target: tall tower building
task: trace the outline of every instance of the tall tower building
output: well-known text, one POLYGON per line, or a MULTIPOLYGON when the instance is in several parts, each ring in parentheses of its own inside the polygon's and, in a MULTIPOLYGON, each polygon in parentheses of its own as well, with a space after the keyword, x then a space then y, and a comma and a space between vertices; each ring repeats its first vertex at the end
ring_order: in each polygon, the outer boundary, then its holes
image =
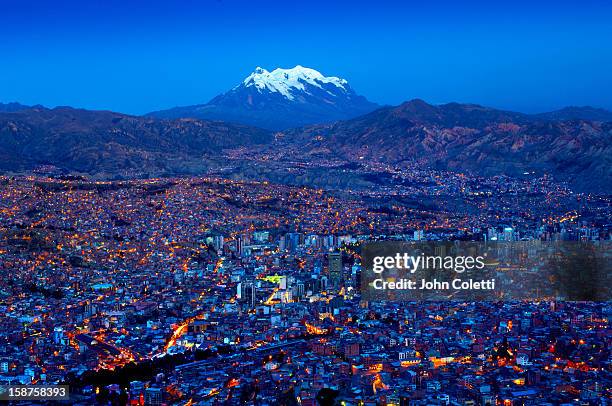
POLYGON ((343 268, 342 261, 342 254, 339 252, 328 253, 328 266, 330 278, 333 286, 338 287, 342 279, 342 272, 343 268))
POLYGON ((221 252, 223 250, 224 244, 224 237, 221 235, 215 235, 213 238, 213 246, 217 252, 221 252))
POLYGON ((414 233, 413 239, 416 241, 420 241, 424 239, 424 231, 419 229, 417 230, 415 230, 414 233))
POLYGON ((240 282, 237 286, 239 299, 243 302, 247 303, 247 305, 251 308, 255 307, 256 299, 256 289, 255 282, 251 280, 245 280, 247 281, 240 282))

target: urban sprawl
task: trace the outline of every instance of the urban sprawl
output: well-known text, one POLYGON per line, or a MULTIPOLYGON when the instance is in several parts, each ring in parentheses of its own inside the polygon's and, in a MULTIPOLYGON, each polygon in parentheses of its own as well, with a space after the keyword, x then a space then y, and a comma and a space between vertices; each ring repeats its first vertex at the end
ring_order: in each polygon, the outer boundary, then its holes
POLYGON ((396 185, 334 191, 264 182, 212 177, 101 181, 72 176, 3 176, 0 185, 0 384, 70 384, 71 404, 289 405, 435 405, 608 404, 611 394, 609 306, 607 302, 518 301, 500 302, 414 302, 366 301, 360 297, 360 243, 373 240, 592 241, 611 240, 612 202, 610 196, 576 193, 546 177, 484 178, 422 170, 398 175, 408 181, 396 185), (411 176, 427 182, 410 183, 411 176))

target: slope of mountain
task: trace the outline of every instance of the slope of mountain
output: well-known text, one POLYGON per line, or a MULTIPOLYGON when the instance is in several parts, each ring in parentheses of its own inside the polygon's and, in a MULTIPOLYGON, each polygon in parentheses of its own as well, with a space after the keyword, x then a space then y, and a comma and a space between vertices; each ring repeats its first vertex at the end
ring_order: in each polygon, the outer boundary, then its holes
POLYGON ((576 120, 601 121, 602 122, 612 122, 612 112, 607 110, 588 106, 584 106, 580 107, 576 106, 569 106, 559 110, 533 115, 537 118, 545 120, 553 121, 576 120))
MULTIPOLYGON (((159 175, 200 174, 212 168, 226 167, 226 150, 232 157, 248 157, 237 171, 275 172, 274 160, 307 161, 310 168, 321 168, 322 174, 328 162, 345 162, 347 168, 360 168, 363 162, 380 162, 402 165, 409 162, 436 169, 471 172, 486 175, 522 176, 525 172, 551 175, 556 179, 569 182, 576 190, 612 193, 612 122, 578 120, 548 121, 523 114, 497 110, 476 105, 452 103, 438 106, 430 105, 420 100, 414 100, 395 107, 385 107, 354 119, 287 130, 275 134, 258 128, 196 119, 169 120, 131 116, 105 111, 90 111, 63 107, 53 109, 35 108, 0 114, 0 171, 27 171, 44 164, 50 164, 71 172, 88 173, 106 177, 159 175), (258 159, 260 151, 275 159, 258 159)), ((277 91, 293 94, 291 90, 278 86, 277 91)))
POLYGON ((92 111, 62 107, 53 109, 40 108, 0 114, 0 170, 7 171, 29 170, 41 164, 50 164, 69 171, 115 175, 122 174, 126 175, 176 173, 200 173, 205 166, 207 156, 220 154, 223 149, 271 142, 272 136, 268 131, 241 125, 186 119, 172 121, 130 116, 106 111, 92 111))
POLYGON ((414 100, 392 108, 384 108, 358 118, 328 125, 320 125, 285 131, 279 138, 287 142, 300 144, 299 154, 307 159, 327 155, 351 161, 379 161, 397 164, 407 161, 416 161, 433 168, 460 171, 468 170, 484 175, 506 174, 515 176, 534 171, 538 174, 549 173, 557 179, 567 181, 578 190, 602 190, 612 193, 612 123, 593 122, 580 120, 556 122, 537 120, 523 114, 506 112, 473 105, 452 104, 433 106, 419 100, 414 100))
POLYGON ((329 122, 356 117, 374 110, 378 106, 355 93, 346 80, 335 77, 325 77, 316 70, 298 66, 291 69, 276 69, 270 72, 259 67, 238 85, 226 93, 219 95, 206 104, 176 108, 150 113, 149 116, 164 118, 190 117, 204 119, 213 119, 241 123, 274 130, 303 126, 309 124, 329 122))
POLYGON ((33 106, 29 106, 25 105, 15 102, 11 102, 9 103, 0 103, 0 112, 13 112, 30 109, 37 108, 44 108, 43 106, 39 105, 33 106))

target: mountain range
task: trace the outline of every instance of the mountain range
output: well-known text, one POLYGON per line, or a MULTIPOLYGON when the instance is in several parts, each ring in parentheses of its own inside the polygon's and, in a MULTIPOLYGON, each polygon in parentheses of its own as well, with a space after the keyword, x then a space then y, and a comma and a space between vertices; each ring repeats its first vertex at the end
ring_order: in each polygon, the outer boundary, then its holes
POLYGON ((0 103, 0 112, 14 112, 18 111, 31 109, 36 108, 45 108, 41 105, 31 106, 25 105, 15 102, 12 102, 8 103, 0 103))
POLYGON ((308 159, 343 158, 350 162, 370 161, 397 164, 407 161, 417 161, 428 167, 445 170, 460 171, 468 170, 483 175, 505 175, 519 176, 526 172, 549 173, 559 180, 567 181, 577 190, 612 190, 612 122, 580 120, 550 121, 522 114, 496 110, 476 105, 452 103, 438 106, 428 104, 421 100, 413 100, 396 107, 385 107, 358 118, 326 125, 317 125, 285 131, 280 138, 294 145, 298 144, 299 155, 308 159))
POLYGON ((587 106, 569 106, 564 108, 550 112, 537 114, 536 117, 541 119, 554 121, 565 120, 579 120, 602 121, 612 121, 612 112, 604 109, 587 106))
MULTIPOLYGON (((308 166, 324 168, 327 161, 343 162, 352 168, 374 161, 399 166, 411 161, 435 169, 472 172, 476 174, 521 176, 525 173, 548 174, 572 185, 575 190, 612 193, 612 117, 610 112, 589 107, 571 107, 553 112, 534 115, 494 109, 472 104, 451 103, 442 105, 432 105, 417 99, 395 106, 379 107, 356 95, 345 80, 335 77, 325 77, 316 71, 298 66, 292 69, 268 71, 258 68, 239 85, 202 107, 203 115, 225 112, 235 103, 234 115, 222 121, 209 119, 141 117, 105 111, 94 111, 64 107, 50 109, 40 106, 26 106, 16 103, 0 104, 0 172, 28 172, 42 165, 53 165, 67 172, 86 173, 100 177, 117 177, 198 174, 226 165, 230 156, 243 158, 239 171, 247 170, 248 161, 257 166, 255 173, 267 165, 269 174, 278 168, 273 162, 255 156, 263 151, 278 162, 308 162, 308 166), (259 128, 248 124, 266 121, 273 130, 259 128), (252 115, 239 115, 248 110, 252 115)), ((190 116, 186 110, 175 109, 173 114, 190 116)))
POLYGON ((345 79, 324 76, 318 71, 298 65, 291 69, 276 69, 270 72, 262 68, 258 67, 239 84, 227 92, 217 96, 205 104, 175 108, 149 113, 148 116, 160 118, 194 118, 218 120, 246 124, 271 130, 279 130, 313 124, 353 118, 372 111, 379 107, 362 96, 357 95, 345 79))
MULTIPOLYGON (((356 94, 349 84, 347 80, 333 76, 327 77, 315 70, 298 65, 290 69, 277 68, 271 71, 258 67, 240 83, 227 92, 215 97, 207 103, 190 106, 179 107, 148 113, 147 116, 170 119, 181 118, 193 118, 225 121, 250 125, 274 131, 355 118, 373 111, 381 107, 356 94)), ((510 112, 505 113, 514 120, 535 120, 556 121, 573 120, 612 121, 612 111, 588 106, 570 106, 559 110, 532 115, 510 112)))
POLYGON ((27 171, 42 165, 53 165, 66 171, 113 176, 160 174, 200 173, 205 170, 208 157, 220 154, 223 149, 271 143, 273 137, 269 131, 243 125, 190 119, 166 120, 132 116, 106 111, 93 111, 63 107, 51 109, 37 107, 0 114, 0 171, 10 172, 27 171))

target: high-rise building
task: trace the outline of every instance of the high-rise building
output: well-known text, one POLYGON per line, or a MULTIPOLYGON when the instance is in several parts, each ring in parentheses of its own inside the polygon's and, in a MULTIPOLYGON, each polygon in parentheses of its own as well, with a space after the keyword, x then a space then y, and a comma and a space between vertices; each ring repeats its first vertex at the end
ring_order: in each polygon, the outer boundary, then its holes
POLYGON ((331 281, 334 286, 339 286, 342 279, 342 271, 343 267, 342 262, 342 254, 339 252, 328 253, 328 265, 329 273, 331 281))
POLYGON ((424 239, 424 231, 419 229, 414 231, 414 237, 413 237, 415 241, 419 241, 424 239))
POLYGON ((237 286, 237 291, 238 299, 247 304, 251 308, 255 306, 256 300, 256 289, 255 282, 251 280, 247 280, 240 282, 237 286))
POLYGON ((145 405, 161 405, 163 400, 162 392, 161 388, 154 387, 150 387, 145 390, 145 394, 144 398, 145 402, 144 401, 145 405))
POLYGON ((253 233, 253 239, 254 239, 256 243, 265 243, 269 241, 269 239, 270 233, 267 231, 257 231, 253 233))
POLYGON ((301 234, 299 233, 287 233, 284 238, 285 240, 285 249, 289 251, 295 251, 298 247, 300 244, 301 234))
POLYGON ((299 297, 297 298, 301 298, 304 296, 305 292, 305 286, 303 282, 299 282, 295 285, 294 289, 295 291, 295 296, 299 297))
POLYGON ((243 250, 243 246, 244 242, 242 238, 242 237, 238 236, 236 240, 236 255, 238 256, 242 256, 243 250))
POLYGON ((213 246, 217 252, 221 252, 223 250, 224 244, 224 237, 221 235, 215 235, 213 238, 213 246))
POLYGON ((327 277, 326 276, 322 276, 320 279, 320 290, 322 291, 326 291, 328 287, 329 283, 328 283, 329 281, 327 277))
POLYGON ((59 344, 61 341, 63 337, 64 333, 64 331, 62 327, 54 327, 53 338, 54 343, 59 344))
POLYGON ((503 236, 504 234, 504 241, 513 241, 515 240, 514 235, 514 231, 512 227, 506 227, 505 226, 503 236))

